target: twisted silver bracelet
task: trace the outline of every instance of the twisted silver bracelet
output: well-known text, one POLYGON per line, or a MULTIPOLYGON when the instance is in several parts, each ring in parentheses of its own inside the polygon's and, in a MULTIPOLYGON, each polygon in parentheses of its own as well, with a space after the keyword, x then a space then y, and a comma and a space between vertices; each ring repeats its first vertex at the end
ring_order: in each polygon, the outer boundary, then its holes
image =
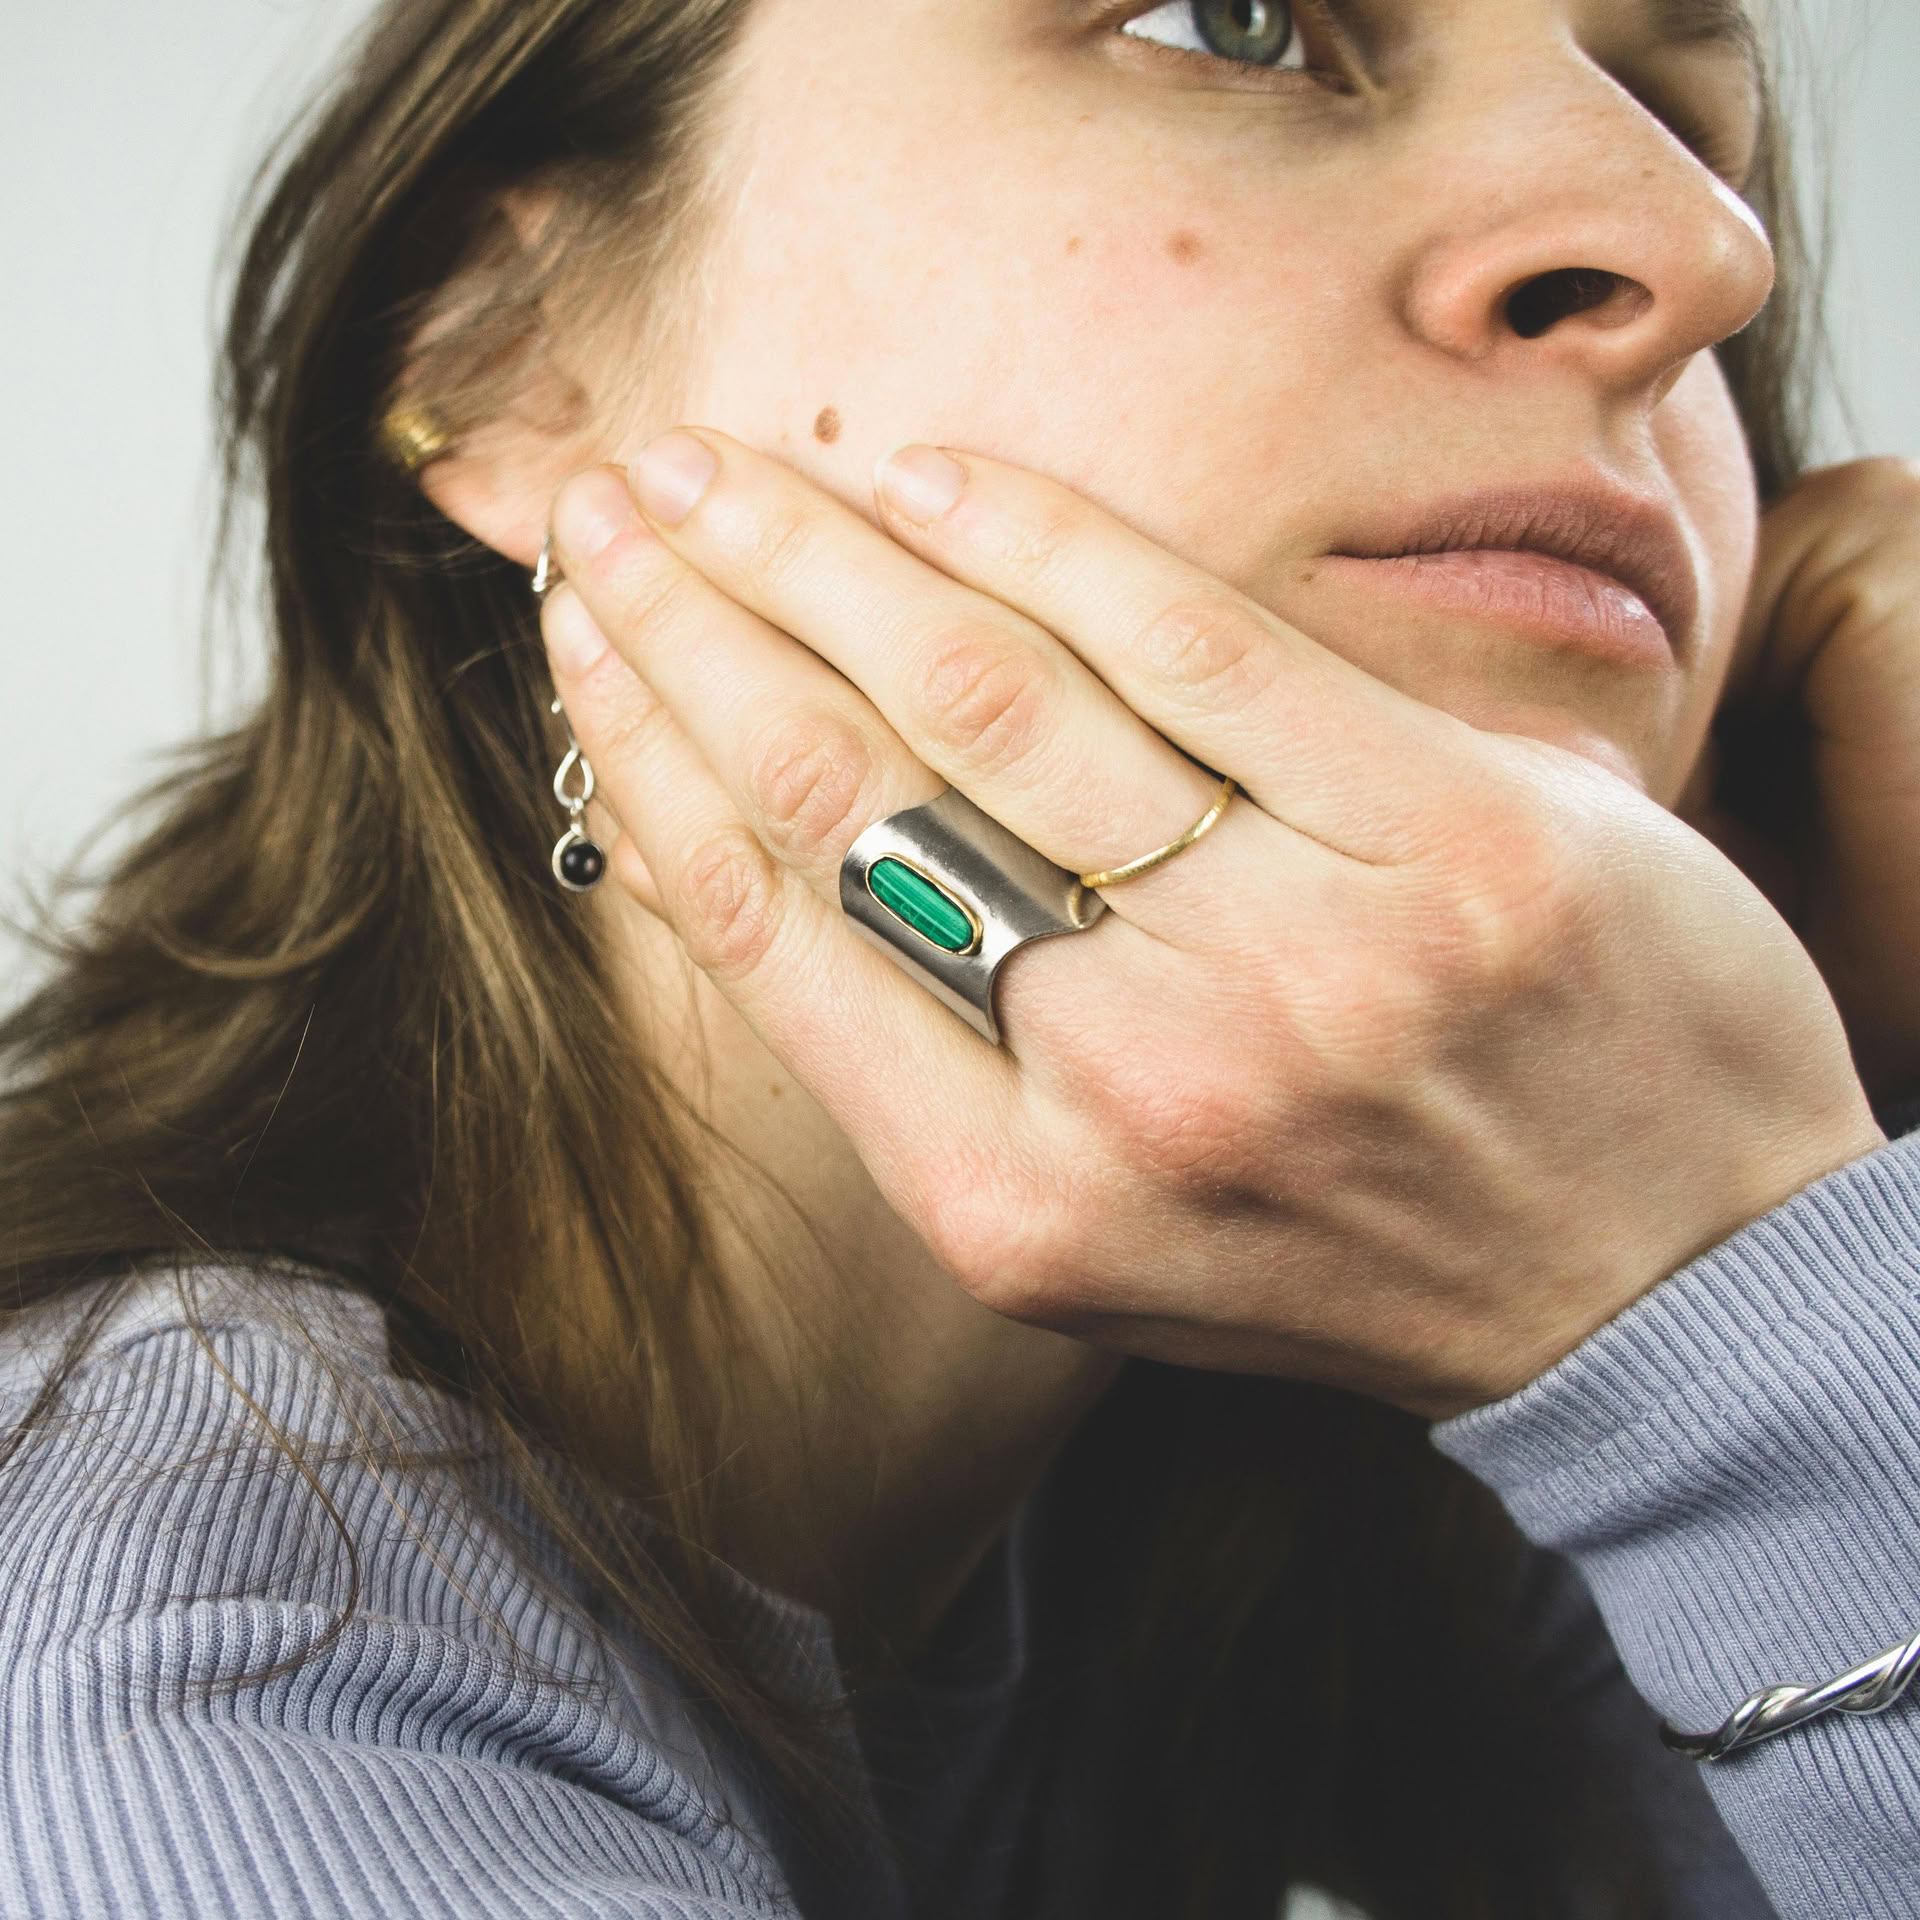
POLYGON ((1778 1685, 1756 1692, 1743 1701, 1717 1730, 1701 1734, 1687 1734, 1663 1722, 1659 1731, 1666 1746, 1695 1760, 1718 1761, 1739 1750, 1835 1711, 1859 1715, 1879 1714, 1899 1700, 1920 1672, 1920 1632, 1910 1639, 1819 1686, 1778 1685))

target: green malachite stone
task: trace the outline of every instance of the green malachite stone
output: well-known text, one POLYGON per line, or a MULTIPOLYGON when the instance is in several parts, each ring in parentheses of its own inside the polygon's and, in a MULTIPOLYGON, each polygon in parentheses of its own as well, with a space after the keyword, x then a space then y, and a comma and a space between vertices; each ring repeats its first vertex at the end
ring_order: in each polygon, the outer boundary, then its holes
POLYGON ((877 860, 868 871, 867 884, 874 897, 889 911, 931 943, 950 953, 963 953, 973 945, 976 935, 972 919, 953 897, 900 860, 890 857, 877 860))

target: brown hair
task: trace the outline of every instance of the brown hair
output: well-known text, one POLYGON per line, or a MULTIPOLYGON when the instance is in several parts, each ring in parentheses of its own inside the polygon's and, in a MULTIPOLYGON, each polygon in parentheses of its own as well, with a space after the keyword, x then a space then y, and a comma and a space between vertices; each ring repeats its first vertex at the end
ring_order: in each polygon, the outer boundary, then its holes
MULTIPOLYGON (((117 863, 46 984, 0 1026, 11 1081, 0 1109, 0 1199, 10 1317, 157 1260, 300 1261, 339 1275, 385 1310, 400 1363, 450 1391, 629 1624, 656 1641, 792 1781, 803 1779, 809 1730, 733 1663, 703 1583, 712 1528, 703 1490, 723 1407, 727 1342, 693 1122, 630 1037, 587 920, 551 883, 547 685, 524 576, 434 513, 380 449, 379 422, 397 392, 427 397, 455 430, 483 417, 505 369, 534 346, 560 261, 622 249, 623 281, 666 271, 698 187, 698 108, 746 0, 389 0, 341 81, 295 138, 254 217, 224 346, 224 433, 230 501, 262 492, 275 651, 266 696, 242 726, 204 743, 148 798, 158 823, 117 863), (643 1383, 635 1407, 654 1546, 643 1553, 622 1519, 632 1494, 585 1471, 569 1388, 616 1375, 643 1383), (503 188, 553 187, 571 212, 564 245, 525 246, 500 213, 503 188), (541 1282, 565 1262, 578 1319, 558 1321, 541 1282)), ((1320 1528, 1298 1472, 1269 1449, 1231 1480, 1236 1518, 1176 1547, 1191 1581, 1141 1576, 1125 1647, 1216 1646, 1223 1661, 1174 1663, 1178 1689, 1143 1688, 1180 1857, 1128 1880, 1125 1831, 1114 1835, 1115 1912, 1268 1913, 1288 1867, 1280 1826, 1255 1889, 1227 1866, 1252 1753, 1269 1731, 1234 1721, 1231 1701, 1254 1698, 1229 1669, 1280 1592, 1316 1595, 1354 1555, 1320 1528)), ((1261 1382, 1262 1401, 1322 1437, 1313 1471, 1327 1484, 1375 1488, 1380 1537, 1423 1581, 1382 1576, 1373 1615, 1326 1607, 1313 1620, 1328 1674, 1355 1669, 1354 1637, 1396 1631, 1389 1602, 1441 1620, 1512 1538, 1395 1415, 1261 1382), (1460 1553, 1462 1502, 1496 1546, 1460 1553)), ((1755 189, 1783 252, 1783 288, 1761 320, 1722 350, 1766 490, 1796 471, 1794 226, 1773 127, 1755 189)), ((1448 1882, 1409 1880, 1421 1914, 1499 1912, 1480 1854, 1503 1837, 1461 1817, 1448 1882)), ((1241 1424, 1188 1409, 1187 1475, 1217 1489, 1241 1424)), ((1367 1700, 1325 1691, 1294 1741, 1363 1749, 1367 1700)), ((1156 1399, 1125 1387, 1076 1449, 1125 1447, 1127 1409, 1156 1399)), ((32 1430, 62 1384, 58 1373, 10 1445, 32 1430)), ((1384 1808, 1376 1834, 1384 1854, 1403 1850, 1384 1808)))

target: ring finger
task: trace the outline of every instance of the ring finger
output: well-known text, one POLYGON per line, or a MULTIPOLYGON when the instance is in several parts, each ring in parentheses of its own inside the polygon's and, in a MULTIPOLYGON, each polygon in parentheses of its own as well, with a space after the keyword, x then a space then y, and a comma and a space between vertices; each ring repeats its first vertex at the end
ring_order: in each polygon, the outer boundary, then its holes
MULTIPOLYGON (((816 1093, 882 1179, 927 1151, 924 1087, 940 1084, 955 1091, 955 1112, 980 1120, 990 1138, 1013 1138, 1013 1066, 1008 1057, 983 1046, 959 1022, 929 1016, 924 995, 875 951, 849 936, 843 918, 795 873, 773 859, 666 705, 610 651, 591 661, 595 624, 571 582, 548 600, 542 621, 570 720, 591 752, 616 771, 607 783, 623 830, 643 861, 664 914, 695 961, 785 1063, 816 1093)), ((964 1157, 975 1149, 968 1127, 954 1123, 939 1142, 943 1155, 964 1157)))
MULTIPOLYGON (((1210 809, 1222 783, 1145 722, 1050 632, 1008 606, 957 582, 791 469, 719 437, 676 432, 653 444, 636 467, 635 490, 659 540, 715 590, 807 658, 822 660, 853 684, 890 738, 1047 858, 1075 873, 1118 868, 1173 839, 1210 809), (659 479, 663 464, 709 469, 687 485, 701 497, 669 519, 659 479)), ((1142 897, 1131 890, 1113 903, 1132 920, 1142 897)))
POLYGON ((664 547, 635 512, 624 479, 609 468, 577 475, 557 497, 553 516, 556 553, 566 577, 593 616, 595 636, 618 636, 618 653, 667 709, 767 847, 824 899, 837 904, 840 865, 847 849, 867 824, 934 798, 946 784, 925 766, 857 690, 810 653, 729 598, 664 547))

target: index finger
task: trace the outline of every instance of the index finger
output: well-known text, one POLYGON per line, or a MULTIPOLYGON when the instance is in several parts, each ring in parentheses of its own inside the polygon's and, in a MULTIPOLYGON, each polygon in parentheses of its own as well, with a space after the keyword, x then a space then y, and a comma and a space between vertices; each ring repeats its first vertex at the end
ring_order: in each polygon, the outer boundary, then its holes
POLYGON ((910 446, 880 464, 875 493, 887 530, 954 578, 1020 611, 1054 634, 1149 725, 1203 764, 1230 774, 1269 814, 1330 847, 1366 860, 1393 860, 1405 849, 1455 782, 1478 767, 1471 728, 1374 678, 1203 569, 1181 559, 1058 482, 983 456, 910 446))

